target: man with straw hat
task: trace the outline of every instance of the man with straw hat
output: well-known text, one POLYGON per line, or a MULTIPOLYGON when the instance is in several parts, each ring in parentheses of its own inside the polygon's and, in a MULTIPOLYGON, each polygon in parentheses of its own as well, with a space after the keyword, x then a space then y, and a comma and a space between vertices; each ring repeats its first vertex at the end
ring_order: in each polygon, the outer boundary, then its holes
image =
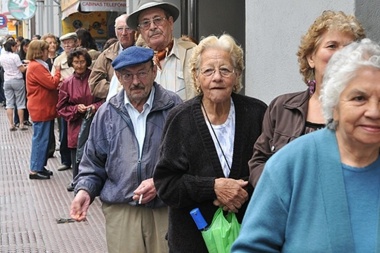
POLYGON ((195 96, 188 66, 188 61, 191 56, 192 48, 197 45, 188 38, 184 37, 178 39, 174 38, 173 33, 174 23, 177 19, 179 15, 179 9, 174 4, 157 0, 140 0, 138 4, 137 10, 130 14, 127 20, 127 25, 131 28, 139 32, 145 44, 155 52, 154 61, 157 68, 157 74, 156 81, 162 85, 163 87, 176 93, 185 101, 195 96))

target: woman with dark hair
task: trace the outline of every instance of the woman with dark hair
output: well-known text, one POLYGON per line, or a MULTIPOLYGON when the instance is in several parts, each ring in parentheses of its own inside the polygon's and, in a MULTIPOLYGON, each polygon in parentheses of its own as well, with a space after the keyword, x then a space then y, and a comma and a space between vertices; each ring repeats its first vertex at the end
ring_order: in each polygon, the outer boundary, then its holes
POLYGON ((89 31, 83 28, 80 28, 76 30, 76 31, 78 39, 78 44, 79 46, 84 48, 87 49, 88 53, 90 56, 93 62, 96 60, 100 53, 98 50, 96 43, 94 39, 89 31))
POLYGON ((17 42, 14 40, 8 40, 4 45, 5 52, 0 56, 0 63, 4 70, 4 91, 7 103, 6 102, 7 115, 10 125, 10 131, 14 131, 17 130, 14 123, 13 115, 16 105, 17 109, 17 112, 21 122, 20 126, 20 130, 28 130, 24 125, 24 111, 26 102, 25 101, 25 85, 22 73, 26 71, 26 68, 21 61, 19 56, 15 53, 17 50, 17 42))
MULTIPOLYGON (((18 54, 22 62, 26 67, 29 61, 27 60, 26 59, 26 54, 28 49, 29 43, 32 41, 28 39, 23 39, 20 44, 18 54)), ((29 113, 27 107, 24 110, 24 125, 28 126, 32 126, 32 124, 29 120, 29 113)), ((17 127, 19 126, 20 121, 17 113, 14 113, 14 122, 17 127)), ((23 76, 23 78, 26 85, 26 74, 24 71, 23 76)), ((27 103, 26 95, 25 93, 25 99, 27 103)))
MULTIPOLYGON (((91 94, 88 83, 88 79, 91 71, 88 66, 91 66, 92 61, 90 56, 86 49, 78 47, 68 55, 67 61, 69 66, 74 68, 74 73, 63 81, 62 85, 59 90, 57 109, 59 115, 67 121, 68 125, 68 148, 70 149, 73 172, 73 179, 78 173, 78 167, 76 162, 77 141, 83 118, 89 109, 93 113, 99 108, 102 102, 95 102, 95 98, 91 94)), ((67 188, 68 191, 73 191, 74 188, 71 181, 67 188)))
POLYGON ((20 45, 20 49, 18 53, 20 57, 21 60, 24 61, 25 61, 28 48, 29 44, 32 41, 28 39, 23 39, 25 40, 22 40, 20 45))

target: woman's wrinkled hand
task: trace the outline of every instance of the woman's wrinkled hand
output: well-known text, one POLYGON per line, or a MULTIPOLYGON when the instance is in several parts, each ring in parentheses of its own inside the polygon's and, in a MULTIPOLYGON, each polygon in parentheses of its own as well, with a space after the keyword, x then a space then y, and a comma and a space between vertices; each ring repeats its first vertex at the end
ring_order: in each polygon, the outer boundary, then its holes
POLYGON ((241 180, 241 179, 237 180, 229 178, 215 178, 214 190, 216 194, 217 198, 213 203, 217 206, 222 207, 224 211, 228 211, 237 213, 243 204, 247 201, 249 197, 248 192, 243 188, 248 185, 248 181, 241 180))
POLYGON ((81 113, 85 113, 87 109, 87 107, 83 104, 78 104, 77 107, 78 112, 81 113))

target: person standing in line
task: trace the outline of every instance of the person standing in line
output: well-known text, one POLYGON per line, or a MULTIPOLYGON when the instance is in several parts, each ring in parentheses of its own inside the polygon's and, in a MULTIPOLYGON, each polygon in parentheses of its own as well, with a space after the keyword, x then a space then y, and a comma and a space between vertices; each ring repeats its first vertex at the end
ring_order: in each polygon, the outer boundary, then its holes
MULTIPOLYGON (((20 50, 19 50, 18 54, 24 66, 27 66, 28 62, 28 60, 26 60, 26 55, 30 41, 29 39, 23 39, 20 44, 19 46, 20 50)), ((24 126, 32 126, 32 124, 29 120, 29 113, 27 107, 24 110, 24 126)), ((17 128, 18 126, 19 128, 19 122, 20 124, 19 118, 17 113, 14 113, 14 122, 17 128)), ((26 86, 26 72, 27 71, 23 72, 23 79, 26 86)))
POLYGON ((61 75, 60 72, 60 66, 55 66, 56 70, 54 76, 52 76, 49 70, 46 61, 48 57, 48 50, 49 46, 47 42, 42 40, 33 40, 29 45, 26 59, 29 60, 28 69, 26 74, 28 103, 27 105, 33 124, 33 131, 29 179, 49 179, 53 172, 45 168, 47 163, 50 131, 53 120, 57 116, 56 107, 58 100, 58 91, 57 89, 60 82, 61 75))
POLYGON ((380 233, 379 229, 380 195, 380 46, 367 38, 357 42, 353 42, 335 53, 331 58, 324 72, 321 93, 322 112, 325 119, 326 128, 302 136, 288 144, 268 160, 254 192, 242 224, 240 233, 232 248, 232 253, 269 252, 295 253, 305 252, 341 253, 352 252, 361 253, 380 252, 380 233))
POLYGON ((207 248, 201 234, 190 215, 190 211, 198 207, 209 225, 217 209, 222 206, 225 211, 235 212, 237 219, 241 222, 253 189, 248 183, 249 172, 248 161, 253 154, 252 146, 261 132, 262 120, 267 107, 265 103, 257 99, 238 94, 242 87, 242 76, 244 67, 243 50, 230 35, 225 34, 219 37, 211 36, 205 38, 193 49, 193 53, 190 59, 190 67, 197 96, 174 108, 170 113, 165 125, 159 159, 153 177, 159 198, 169 206, 169 226, 167 238, 170 252, 193 253, 208 253, 207 248))
POLYGON ((128 27, 126 23, 126 20, 128 16, 127 14, 123 14, 115 19, 115 32, 118 42, 113 44, 109 48, 105 50, 99 55, 92 68, 91 75, 90 73, 89 83, 92 94, 96 97, 102 99, 106 99, 109 89, 111 80, 114 75, 114 70, 112 66, 112 62, 122 51, 131 46, 135 44, 135 34, 134 30, 128 27))
POLYGON ((49 67, 49 70, 52 71, 53 65, 55 60, 59 55, 57 51, 58 45, 56 35, 49 33, 42 35, 42 40, 44 40, 49 44, 49 48, 48 50, 49 52, 47 61, 46 61, 49 67))
POLYGON ((17 36, 16 40, 17 44, 17 51, 15 52, 19 53, 21 50, 22 49, 21 44, 24 39, 24 37, 22 36, 17 36))
POLYGON ((7 115, 10 126, 8 130, 13 131, 17 130, 14 121, 14 111, 16 106, 18 115, 20 120, 19 130, 25 130, 29 129, 24 125, 24 111, 26 103, 25 100, 25 85, 22 73, 26 71, 26 67, 21 61, 19 56, 16 52, 18 46, 16 40, 8 40, 4 45, 5 52, 1 54, 0 59, 0 63, 4 70, 4 90, 7 103, 6 105, 7 111, 7 115))
MULTIPOLYGON (((74 73, 74 69, 68 65, 67 60, 68 55, 73 49, 77 47, 77 34, 74 32, 60 36, 60 40, 63 45, 64 50, 54 61, 54 66, 60 66, 61 72, 61 85, 62 81, 69 77, 74 73)), ((57 169, 58 171, 62 171, 70 169, 72 164, 71 157, 71 153, 67 145, 67 122, 62 118, 59 119, 60 127, 60 143, 61 165, 57 169)), ((55 73, 55 68, 52 68, 52 75, 56 74, 55 73)))
MULTIPOLYGON (((73 172, 73 180, 78 173, 76 159, 78 136, 81 128, 82 120, 88 110, 91 110, 91 114, 95 113, 102 103, 102 102, 96 102, 89 89, 88 80, 91 71, 89 68, 92 63, 91 57, 85 48, 78 47, 68 54, 68 65, 74 68, 74 74, 64 80, 59 90, 57 109, 59 115, 68 122, 68 146, 70 150, 73 172)), ((73 191, 74 187, 71 180, 67 187, 67 191, 73 191)))
POLYGON ((323 12, 313 23, 302 38, 297 55, 300 68, 300 72, 303 76, 304 81, 308 86, 307 90, 299 92, 281 95, 273 100, 270 104, 266 113, 263 123, 263 131, 253 147, 255 151, 249 163, 250 171, 250 183, 255 186, 263 170, 266 161, 275 153, 290 142, 302 135, 315 131, 324 127, 324 120, 322 115, 321 104, 319 100, 322 80, 325 69, 328 62, 331 57, 335 52, 353 41, 364 38, 365 34, 363 27, 357 19, 352 15, 348 15, 339 11, 337 12, 328 10, 323 12))
POLYGON ((174 4, 157 0, 140 0, 136 11, 130 14, 127 20, 127 25, 141 34, 142 39, 147 46, 155 51, 154 61, 157 67, 157 73, 156 82, 160 83, 163 87, 176 93, 185 101, 195 96, 196 92, 194 89, 188 66, 192 51, 196 44, 189 40, 181 38, 178 39, 173 36, 174 23, 177 19, 179 15, 179 9, 174 4))
POLYGON ((76 31, 78 38, 78 46, 86 49, 92 60, 92 63, 90 67, 88 68, 92 69, 92 66, 100 54, 100 51, 99 51, 94 38, 93 38, 91 34, 87 29, 83 28, 80 28, 76 30, 76 31))
POLYGON ((182 103, 181 97, 172 92, 166 90, 154 81, 157 70, 152 60, 154 54, 152 49, 132 46, 121 52, 112 63, 116 76, 123 85, 124 89, 103 104, 95 115, 91 126, 90 133, 79 168, 79 173, 75 179, 75 197, 72 202, 70 214, 72 218, 78 221, 85 221, 89 206, 96 196, 100 196, 102 207, 106 222, 106 238, 109 253, 116 253, 120 252, 129 253, 143 252, 150 253, 164 253, 168 252, 167 244, 165 238, 168 226, 168 208, 157 196, 152 177, 158 157, 163 129, 168 113, 177 105, 182 103))
MULTIPOLYGON (((57 38, 54 34, 48 33, 43 35, 41 39, 47 42, 49 46, 48 51, 48 60, 47 58, 46 62, 48 65, 49 71, 51 72, 53 67, 54 61, 58 56, 57 49, 58 45, 57 42, 57 38)), ((55 123, 54 125, 55 118, 51 124, 51 128, 49 140, 49 145, 48 158, 53 158, 56 150, 56 143, 54 129, 55 123)), ((56 119, 59 121, 59 118, 56 119)))

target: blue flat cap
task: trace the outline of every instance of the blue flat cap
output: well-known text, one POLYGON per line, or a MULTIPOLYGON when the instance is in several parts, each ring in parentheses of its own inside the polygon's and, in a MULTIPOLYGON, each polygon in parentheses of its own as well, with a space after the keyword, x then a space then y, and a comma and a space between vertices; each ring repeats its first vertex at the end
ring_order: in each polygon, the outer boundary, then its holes
POLYGON ((139 64, 145 63, 153 59, 154 53, 153 49, 135 46, 131 46, 124 50, 113 60, 112 65, 114 69, 115 70, 119 70, 123 68, 139 64))

